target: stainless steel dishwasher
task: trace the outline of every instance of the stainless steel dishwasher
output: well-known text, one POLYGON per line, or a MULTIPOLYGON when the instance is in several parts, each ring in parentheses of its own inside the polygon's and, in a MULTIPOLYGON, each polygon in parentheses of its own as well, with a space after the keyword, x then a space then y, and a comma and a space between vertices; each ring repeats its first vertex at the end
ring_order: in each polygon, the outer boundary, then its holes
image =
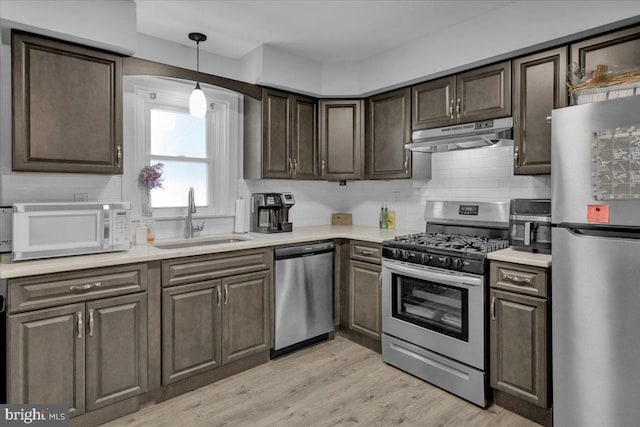
POLYGON ((272 357, 276 357, 302 347, 328 338, 328 333, 334 331, 334 264, 335 242, 321 242, 275 248, 275 290, 274 294, 275 308, 272 357))

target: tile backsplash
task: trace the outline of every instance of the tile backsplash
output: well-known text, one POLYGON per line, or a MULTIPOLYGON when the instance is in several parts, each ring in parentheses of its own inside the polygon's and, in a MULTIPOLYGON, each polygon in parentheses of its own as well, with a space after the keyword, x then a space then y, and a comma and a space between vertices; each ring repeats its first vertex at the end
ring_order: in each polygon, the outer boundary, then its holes
POLYGON ((335 212, 352 212, 354 224, 378 226, 379 211, 382 203, 387 203, 389 210, 395 210, 397 228, 419 230, 424 228, 424 203, 428 200, 505 201, 515 198, 551 198, 551 175, 513 176, 513 147, 493 147, 434 154, 432 158, 432 178, 427 181, 397 180, 389 181, 353 181, 342 187, 338 183, 279 180, 241 181, 241 195, 247 199, 252 192, 291 191, 296 199, 296 204, 291 210, 291 219, 296 226, 330 223, 330 213, 335 212))

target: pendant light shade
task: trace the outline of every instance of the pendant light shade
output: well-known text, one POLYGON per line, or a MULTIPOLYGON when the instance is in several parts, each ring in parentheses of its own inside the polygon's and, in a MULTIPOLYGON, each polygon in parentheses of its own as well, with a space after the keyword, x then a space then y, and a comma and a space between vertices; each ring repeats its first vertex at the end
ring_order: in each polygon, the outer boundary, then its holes
POLYGON ((205 117, 207 110, 207 102, 204 93, 201 89, 199 83, 197 83, 189 98, 189 111, 191 116, 199 118, 205 117))
MULTIPOLYGON (((191 116, 201 118, 206 116, 207 108, 207 102, 204 93, 200 87, 199 82, 197 82, 195 87, 190 96, 189 101, 189 109, 191 116)), ((197 70, 199 73, 199 43, 207 40, 206 34, 198 33, 190 33, 188 37, 191 40, 195 41, 197 45, 197 70)))

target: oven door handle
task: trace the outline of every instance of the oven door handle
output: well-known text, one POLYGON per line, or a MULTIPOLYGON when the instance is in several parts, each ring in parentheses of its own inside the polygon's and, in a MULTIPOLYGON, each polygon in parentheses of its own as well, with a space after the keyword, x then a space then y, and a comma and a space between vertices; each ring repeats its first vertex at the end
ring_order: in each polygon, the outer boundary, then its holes
POLYGON ((389 271, 398 273, 406 276, 454 286, 467 287, 477 287, 482 286, 483 279, 479 277, 454 276, 423 269, 424 268, 409 267, 392 263, 387 261, 383 261, 383 269, 388 269, 389 271))

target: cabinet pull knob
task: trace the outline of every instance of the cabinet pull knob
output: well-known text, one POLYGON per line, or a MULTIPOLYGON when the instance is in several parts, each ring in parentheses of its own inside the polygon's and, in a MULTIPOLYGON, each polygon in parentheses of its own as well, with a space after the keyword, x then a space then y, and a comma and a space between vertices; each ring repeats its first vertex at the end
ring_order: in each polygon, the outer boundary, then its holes
POLYGON ((405 173, 408 174, 409 172, 409 153, 408 151, 405 155, 405 159, 404 164, 405 173))
POLYGON ((82 312, 80 311, 78 312, 77 313, 77 338, 80 339, 82 338, 82 331, 83 325, 82 316, 82 312))
POLYGON ((226 284, 224 285, 225 289, 225 299, 224 304, 227 305, 228 301, 229 293, 228 289, 228 285, 226 284))
POLYGON ((217 286, 217 306, 220 307, 221 303, 221 290, 220 286, 217 286))
POLYGON ((116 166, 119 167, 121 166, 122 158, 122 150, 121 146, 117 146, 116 149, 116 166))
POLYGON ((494 296, 492 296, 491 300, 491 304, 490 309, 492 322, 496 320, 495 305, 496 301, 496 297, 494 296))
POLYGON ((522 277, 510 274, 504 273, 504 278, 513 282, 520 283, 525 283, 530 285, 534 284, 531 277, 522 277))
POLYGON ((461 100, 462 99, 458 98, 456 104, 456 115, 459 119, 461 108, 461 100))
POLYGON ((95 310, 91 309, 89 311, 89 318, 88 322, 89 330, 89 335, 91 338, 94 334, 94 311, 95 310))
POLYGON ((325 160, 322 160, 321 165, 321 175, 324 176, 325 174, 325 160))
POLYGON ((95 287, 99 287, 101 286, 101 282, 97 282, 88 284, 80 285, 73 285, 68 288, 72 292, 80 292, 89 290, 95 287))
POLYGON ((452 99, 450 100, 449 111, 449 116, 452 120, 454 117, 453 110, 455 101, 452 99))

